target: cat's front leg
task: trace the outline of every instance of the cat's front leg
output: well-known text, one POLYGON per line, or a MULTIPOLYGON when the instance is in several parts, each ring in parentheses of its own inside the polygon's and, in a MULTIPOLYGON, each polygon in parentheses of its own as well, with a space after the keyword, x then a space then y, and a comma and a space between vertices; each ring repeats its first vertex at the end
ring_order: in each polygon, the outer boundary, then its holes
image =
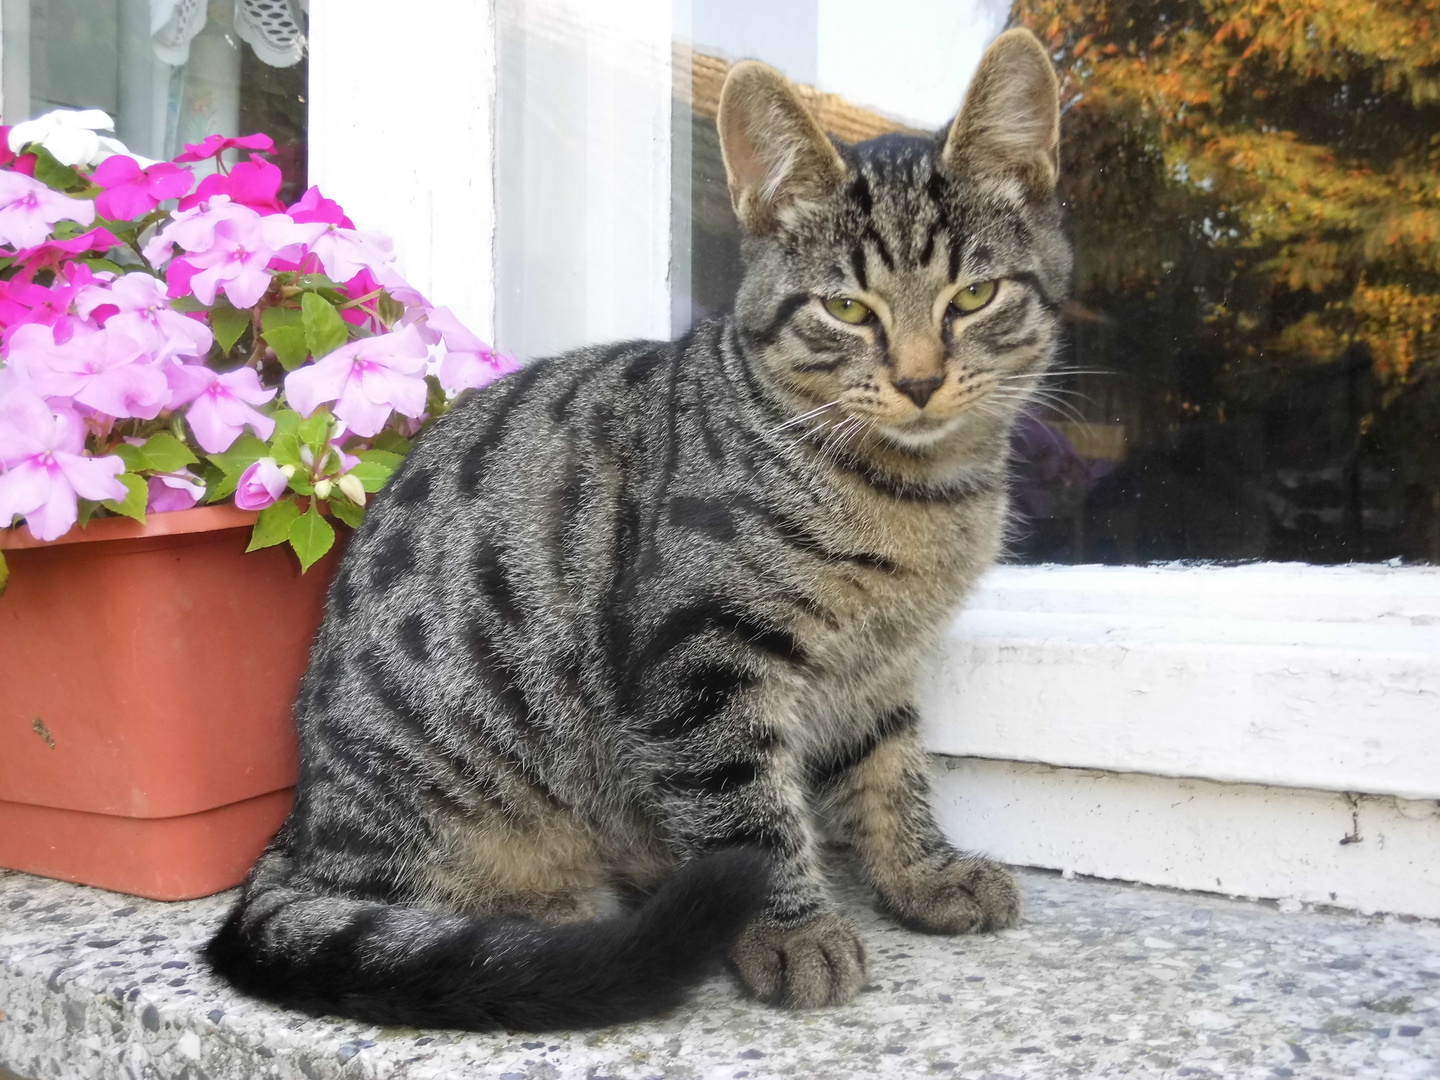
POLYGON ((929 757, 918 740, 916 711, 907 705, 878 721, 872 737, 861 750, 820 780, 820 795, 832 805, 838 821, 856 847, 885 908, 905 927, 928 932, 954 934, 1002 929, 1016 924, 1021 911, 1021 893, 1009 871, 993 861, 955 849, 941 833, 930 810, 929 757))
POLYGON ((864 981, 864 951, 856 928, 833 908, 821 870, 817 838, 804 805, 804 791, 782 748, 762 749, 752 743, 750 760, 731 761, 667 777, 665 804, 672 843, 686 856, 741 842, 765 848, 772 858, 771 890, 764 914, 743 933, 731 950, 731 961, 747 991, 763 1001, 796 1009, 841 1004, 854 998, 864 981))

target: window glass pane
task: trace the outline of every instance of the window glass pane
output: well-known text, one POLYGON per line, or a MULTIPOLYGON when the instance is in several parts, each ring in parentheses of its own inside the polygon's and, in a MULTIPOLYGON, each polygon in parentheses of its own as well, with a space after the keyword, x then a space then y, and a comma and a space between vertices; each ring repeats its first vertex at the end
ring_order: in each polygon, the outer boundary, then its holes
POLYGON ((213 133, 229 136, 263 131, 273 137, 278 148, 274 159, 286 178, 281 198, 295 198, 303 190, 306 170, 306 67, 303 7, 296 0, 26 0, 3 0, 3 115, 7 125, 57 109, 102 109, 115 120, 115 137, 137 154, 159 160, 172 159, 185 145, 213 133))
POLYGON ((1016 526, 1012 557, 1022 561, 1134 563, 1169 559, 1440 562, 1440 81, 1440 21, 1425 18, 1426 0, 1377 5, 1319 0, 1293 19, 1285 6, 1236 3, 1040 0, 912 0, 878 9, 859 0, 777 4, 748 0, 696 0, 677 6, 676 100, 672 118, 672 327, 676 332, 730 305, 740 277, 739 246, 713 119, 728 64, 744 56, 766 60, 803 85, 823 127, 849 140, 907 128, 935 129, 952 115, 984 44, 1009 22, 1031 26, 1052 51, 1063 79, 1062 191, 1077 257, 1077 288, 1052 382, 1016 432, 1016 526))

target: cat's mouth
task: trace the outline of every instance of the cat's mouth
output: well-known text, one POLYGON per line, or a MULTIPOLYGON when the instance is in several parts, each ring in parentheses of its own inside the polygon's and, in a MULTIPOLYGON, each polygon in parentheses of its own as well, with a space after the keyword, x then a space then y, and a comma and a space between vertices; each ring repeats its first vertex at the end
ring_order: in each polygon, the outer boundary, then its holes
POLYGON ((962 416, 937 417, 921 414, 900 425, 877 425, 879 431, 889 440, 900 447, 911 450, 922 449, 936 444, 953 432, 962 422, 962 416))

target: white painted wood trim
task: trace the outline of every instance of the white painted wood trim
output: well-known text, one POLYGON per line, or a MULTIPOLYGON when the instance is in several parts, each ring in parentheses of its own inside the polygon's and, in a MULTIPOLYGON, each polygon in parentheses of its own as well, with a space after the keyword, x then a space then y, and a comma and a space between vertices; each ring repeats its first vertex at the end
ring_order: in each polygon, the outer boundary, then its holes
POLYGON ((1328 904, 1362 911, 1440 917, 1440 803, 1285 788, 1080 770, 1004 761, 943 758, 937 762, 934 783, 936 815, 944 831, 958 845, 1011 863, 1170 887, 1279 900, 1283 910, 1299 910, 1302 903, 1328 904))
POLYGON ((1440 797, 1440 568, 1324 567, 1275 564, 1239 567, 997 567, 985 578, 945 640, 939 658, 923 681, 920 697, 928 747, 943 754, 1149 774, 1430 799, 1440 797))
POLYGON ((458 3, 427 0, 400 7, 380 0, 310 0, 309 135, 309 181, 342 204, 360 229, 387 233, 395 242, 401 273, 434 303, 447 306, 480 337, 493 342, 495 321, 494 240, 495 225, 494 156, 495 38, 493 0, 458 3))

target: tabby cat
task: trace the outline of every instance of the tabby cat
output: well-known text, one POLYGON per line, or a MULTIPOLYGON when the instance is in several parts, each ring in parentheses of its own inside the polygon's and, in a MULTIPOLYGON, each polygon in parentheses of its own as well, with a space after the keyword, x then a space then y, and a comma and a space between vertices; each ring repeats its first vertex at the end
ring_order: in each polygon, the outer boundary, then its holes
POLYGON ((718 125, 747 268, 734 309, 673 343, 627 342, 535 362, 458 404, 421 439, 353 537, 333 585, 296 709, 304 762, 294 808, 206 953, 213 967, 245 991, 292 1007, 389 1024, 530 1030, 611 1023, 664 1011, 724 956, 754 997, 796 1008, 848 1002, 865 979, 862 941, 828 897, 819 857, 823 828, 852 844, 884 908, 905 926, 949 935, 1013 925, 1021 895, 1002 867, 954 849, 933 822, 912 694, 917 670, 1002 542, 1008 433, 1051 356, 1071 268, 1056 198, 1058 91, 1050 60, 1028 31, 1010 30, 989 48, 957 119, 937 138, 889 135, 853 146, 827 138, 783 77, 756 61, 735 65, 723 88, 718 125))

